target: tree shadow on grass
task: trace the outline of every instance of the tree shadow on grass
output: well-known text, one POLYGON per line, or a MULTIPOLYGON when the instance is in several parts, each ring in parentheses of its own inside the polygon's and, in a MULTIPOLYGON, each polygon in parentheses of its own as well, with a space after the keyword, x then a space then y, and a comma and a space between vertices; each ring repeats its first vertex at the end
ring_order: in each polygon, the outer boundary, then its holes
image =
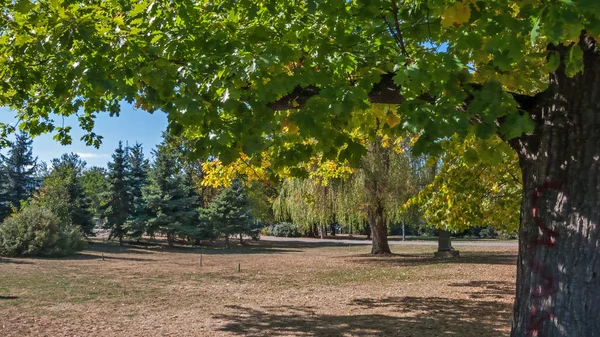
POLYGON ((7 300, 16 299, 20 298, 18 296, 6 295, 0 295, 0 300, 7 300))
POLYGON ((515 293, 515 283, 507 281, 470 281, 472 282, 458 283, 451 283, 447 285, 454 287, 472 287, 477 289, 469 294, 471 298, 479 298, 490 297, 499 298, 514 297, 515 293))
MULTIPOLYGON (((103 258, 101 254, 78 253, 74 255, 65 257, 53 258, 44 258, 42 259, 57 260, 98 260, 102 261, 103 258)), ((118 261, 125 261, 148 262, 156 261, 157 260, 140 258, 115 256, 113 255, 104 255, 104 261, 109 261, 113 260, 118 261)))
POLYGON ((8 258, 0 257, 0 264, 33 264, 33 262, 23 260, 19 260, 8 258))
POLYGON ((346 315, 327 315, 317 314, 315 307, 296 307, 292 306, 264 307, 260 310, 238 306, 228 306, 232 313, 212 317, 225 322, 220 329, 238 336, 281 336, 296 335, 341 337, 346 336, 438 336, 456 335, 466 337, 484 336, 491 337, 507 336, 507 330, 510 325, 510 306, 500 303, 485 301, 473 301, 431 297, 424 298, 416 297, 391 297, 382 299, 363 298, 352 301, 346 315), (390 314, 368 313, 369 311, 383 308, 390 314), (360 310, 359 314, 354 310, 360 310))
MULTIPOLYGON (((179 243, 169 247, 165 240, 157 240, 150 242, 145 241, 137 242, 125 242, 124 246, 119 246, 117 242, 110 241, 106 242, 102 241, 92 241, 89 246, 88 250, 92 251, 117 254, 123 253, 132 254, 150 254, 160 252, 166 252, 190 254, 202 254, 211 255, 216 254, 220 255, 241 254, 271 254, 297 252, 302 252, 297 245, 273 244, 269 242, 253 241, 248 241, 243 245, 239 245, 233 240, 230 248, 227 248, 223 242, 204 242, 200 245, 191 245, 179 243)), ((312 245, 306 245, 307 248, 312 245)))
POLYGON ((498 252, 461 252, 461 256, 454 258, 439 258, 433 257, 433 253, 413 254, 395 254, 383 256, 375 256, 368 254, 357 255, 350 257, 353 262, 372 265, 376 265, 384 267, 401 266, 412 266, 436 264, 479 264, 502 265, 516 265, 517 261, 517 254, 498 252))

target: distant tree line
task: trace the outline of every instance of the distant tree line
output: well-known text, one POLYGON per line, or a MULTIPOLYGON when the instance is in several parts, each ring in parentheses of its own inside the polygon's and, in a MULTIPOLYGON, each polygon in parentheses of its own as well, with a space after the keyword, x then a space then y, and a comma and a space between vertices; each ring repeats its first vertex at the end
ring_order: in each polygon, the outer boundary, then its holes
POLYGON ((76 154, 65 154, 52 161, 49 168, 39 162, 33 155, 31 139, 23 132, 17 136, 5 155, 0 156, 0 239, 0 255, 65 255, 85 246, 84 236, 94 236, 97 231, 104 229, 109 231, 109 239, 116 239, 122 244, 124 239, 139 240, 144 236, 154 237, 160 235, 165 236, 168 244, 172 245, 178 240, 197 244, 201 241, 224 238, 229 247, 229 237, 236 236, 242 244, 244 237, 258 238, 259 229, 251 211, 251 203, 247 189, 239 180, 233 181, 229 187, 216 190, 207 188, 201 184, 203 176, 202 169, 182 156, 181 149, 165 140, 154 149, 152 162, 145 158, 142 145, 138 143, 127 148, 120 142, 106 168, 94 167, 86 168, 86 162, 76 154))

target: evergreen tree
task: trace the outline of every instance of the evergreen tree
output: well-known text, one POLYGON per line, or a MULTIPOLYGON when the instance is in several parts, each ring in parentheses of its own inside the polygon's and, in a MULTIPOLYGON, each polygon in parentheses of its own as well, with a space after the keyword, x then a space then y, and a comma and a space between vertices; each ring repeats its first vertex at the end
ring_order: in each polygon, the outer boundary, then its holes
POLYGON ((230 186, 222 191, 209 206, 209 208, 203 211, 201 216, 213 225, 217 232, 225 236, 226 244, 229 248, 229 236, 238 234, 240 239, 240 243, 243 243, 243 235, 247 235, 256 238, 258 235, 258 228, 254 227, 250 209, 250 202, 239 180, 234 180, 230 186))
POLYGON ((16 135, 15 141, 11 143, 10 149, 6 155, 0 154, 0 216, 0 220, 10 214, 11 208, 19 210, 21 201, 26 199, 39 187, 35 178, 37 163, 37 157, 33 157, 32 140, 26 133, 22 132, 16 135))
POLYGON ((40 191, 36 197, 37 201, 48 208, 58 217, 61 224, 72 224, 80 227, 85 234, 93 234, 92 230, 94 226, 93 216, 90 210, 90 200, 84 190, 82 183, 82 178, 86 163, 77 155, 72 153, 70 154, 63 154, 60 158, 52 160, 52 169, 49 175, 45 177, 40 191))
POLYGON ((127 235, 138 240, 143 235, 146 229, 146 224, 148 220, 148 213, 146 203, 143 197, 143 189, 148 180, 149 162, 144 157, 142 144, 136 143, 133 147, 128 148, 126 160, 127 166, 127 182, 132 201, 130 215, 124 225, 124 229, 127 235))
POLYGON ((110 186, 107 207, 105 213, 106 220, 105 227, 112 229, 109 238, 118 238, 121 245, 125 231, 124 226, 129 217, 132 206, 131 197, 127 180, 126 159, 125 150, 123 149, 122 142, 120 142, 112 157, 113 161, 108 164, 109 170, 108 178, 110 186))
POLYGON ((197 228, 194 224, 194 218, 197 217, 197 211, 193 208, 198 198, 195 196, 190 196, 189 190, 184 186, 184 181, 179 163, 177 161, 173 151, 164 143, 159 145, 154 152, 155 160, 153 167, 149 175, 149 183, 147 187, 143 189, 144 199, 147 203, 151 218, 148 222, 148 234, 162 233, 166 234, 169 245, 173 245, 174 240, 176 236, 188 237, 193 236, 197 228))

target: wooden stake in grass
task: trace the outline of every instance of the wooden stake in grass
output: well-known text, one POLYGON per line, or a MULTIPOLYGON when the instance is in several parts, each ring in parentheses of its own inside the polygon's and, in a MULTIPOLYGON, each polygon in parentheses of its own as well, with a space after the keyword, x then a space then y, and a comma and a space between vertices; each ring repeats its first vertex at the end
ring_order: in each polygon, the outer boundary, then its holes
POLYGON ((238 263, 238 272, 241 272, 241 263, 238 263))
POLYGON ((200 258, 200 265, 202 268, 203 264, 203 257, 201 253, 200 258))

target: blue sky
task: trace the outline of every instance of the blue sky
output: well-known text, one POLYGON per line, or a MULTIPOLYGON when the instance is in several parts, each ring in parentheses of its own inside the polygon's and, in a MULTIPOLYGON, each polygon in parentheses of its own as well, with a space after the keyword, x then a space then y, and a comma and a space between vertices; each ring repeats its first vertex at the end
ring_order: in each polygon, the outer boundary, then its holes
MULTIPOLYGON (((131 145, 137 141, 143 144, 146 156, 150 158, 152 148, 161 141, 161 135, 167 126, 166 114, 159 112, 152 114, 136 109, 131 105, 124 102, 121 107, 121 113, 119 117, 109 117, 108 113, 100 113, 96 120, 95 132, 103 136, 103 142, 99 149, 86 145, 78 139, 84 134, 78 127, 77 118, 73 116, 65 119, 65 125, 71 125, 73 129, 71 133, 73 140, 72 145, 64 146, 52 139, 52 135, 47 134, 34 138, 33 149, 36 156, 41 160, 47 162, 60 156, 64 153, 72 152, 77 153, 87 162, 87 167, 96 166, 106 167, 107 162, 111 160, 111 155, 118 144, 119 140, 126 141, 131 145)), ((0 122, 9 123, 15 123, 15 112, 0 106, 0 122)))

